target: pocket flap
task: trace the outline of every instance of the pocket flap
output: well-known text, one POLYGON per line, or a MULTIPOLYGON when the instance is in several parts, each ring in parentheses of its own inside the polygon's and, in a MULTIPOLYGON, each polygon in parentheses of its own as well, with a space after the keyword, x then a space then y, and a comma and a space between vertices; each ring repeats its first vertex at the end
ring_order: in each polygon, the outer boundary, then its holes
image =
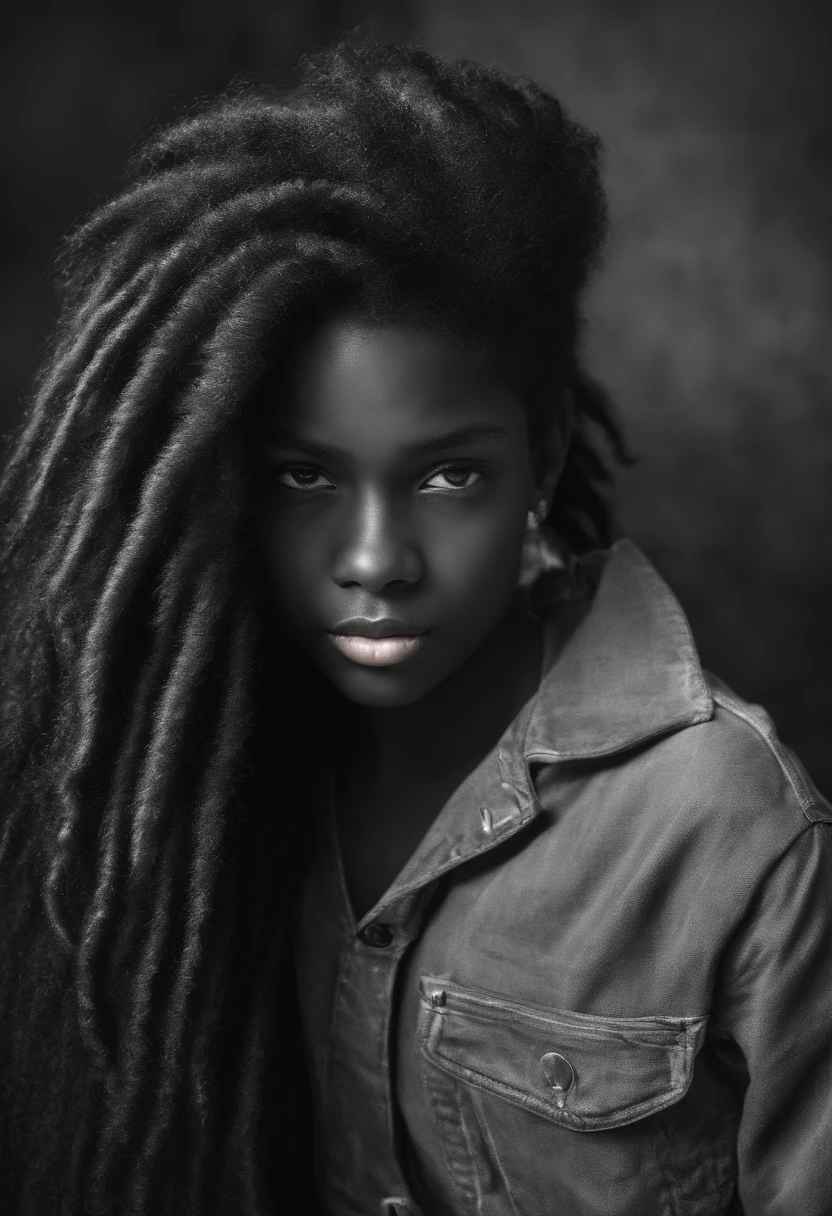
POLYGON ((436 1066, 460 1079, 576 1131, 600 1130, 628 1124, 677 1102, 691 1083, 694 1060, 703 1040, 708 1016, 611 1018, 554 1009, 544 1010, 426 977, 421 982, 420 1034, 422 1051, 436 1066))

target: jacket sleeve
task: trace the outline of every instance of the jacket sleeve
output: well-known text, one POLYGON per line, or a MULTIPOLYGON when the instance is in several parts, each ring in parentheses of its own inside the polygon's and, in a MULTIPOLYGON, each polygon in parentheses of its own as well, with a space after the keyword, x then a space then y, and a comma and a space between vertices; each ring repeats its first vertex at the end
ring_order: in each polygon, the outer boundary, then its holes
POLYGON ((749 912, 723 960, 714 1022, 736 1043, 744 1057, 748 1078, 738 1138, 738 1187, 745 1216, 830 1216, 832 1212, 832 824, 822 821, 807 825, 762 881, 749 912))

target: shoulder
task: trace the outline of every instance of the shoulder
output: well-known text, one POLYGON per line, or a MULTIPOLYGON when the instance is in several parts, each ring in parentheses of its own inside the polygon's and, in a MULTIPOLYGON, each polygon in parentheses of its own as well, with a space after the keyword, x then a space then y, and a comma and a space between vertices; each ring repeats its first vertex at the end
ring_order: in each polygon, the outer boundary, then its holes
MULTIPOLYGON (((806 830, 825 828, 832 822, 832 808, 816 790, 797 759, 780 740, 766 711, 738 697, 720 680, 703 670, 687 619, 678 600, 646 558, 631 542, 623 541, 594 560, 594 589, 576 626, 566 634, 538 692, 523 744, 524 760, 536 770, 542 801, 576 798, 616 834, 643 831, 645 841, 658 834, 667 841, 699 840, 705 859, 710 851, 734 857, 739 865, 743 848, 756 865, 764 865, 806 830)), ((557 615, 553 613, 551 628, 557 630, 557 615)))
POLYGON ((831 837, 832 807, 818 791, 797 758, 779 738, 769 715, 761 706, 747 702, 709 673, 704 674, 714 708, 708 719, 683 726, 619 754, 614 762, 604 766, 607 792, 619 802, 629 821, 640 824, 640 839, 660 841, 685 869, 696 861, 696 868, 711 873, 706 883, 726 881, 739 893, 747 884, 749 889, 797 845, 799 852, 809 847, 812 836, 831 837))
POLYGON ((703 884, 727 882, 738 892, 747 885, 749 889, 803 836, 831 835, 832 809, 788 747, 780 739, 765 709, 746 701, 707 671, 702 674, 710 705, 707 714, 681 724, 667 723, 667 727, 601 754, 567 757, 536 747, 530 760, 538 802, 554 819, 593 822, 593 837, 619 852, 663 855, 676 873, 696 868, 703 884))
POLYGON ((746 788, 749 795, 765 802, 775 801, 794 817, 798 827, 810 823, 832 823, 832 806, 817 790, 797 757, 780 739, 770 716, 761 705, 745 701, 722 681, 708 672, 706 677, 714 705, 714 713, 707 736, 712 757, 718 762, 717 773, 724 786, 737 787, 737 793, 746 788))
POLYGON ((814 873, 818 890, 832 891, 832 810, 775 731, 766 711, 735 696, 724 684, 706 675, 713 710, 706 719, 669 729, 607 755, 564 760, 537 755, 531 769, 539 807, 552 831, 541 834, 541 848, 567 852, 575 864, 590 855, 594 874, 626 874, 630 892, 643 889, 674 907, 681 920, 690 915, 718 926, 723 937, 741 918, 773 874, 798 873, 804 883, 814 873))
POLYGON ((647 807, 664 820, 676 820, 681 831, 705 833, 729 853, 746 848, 761 861, 765 856, 776 857, 808 829, 832 826, 832 807, 813 784, 797 757, 779 738, 771 718, 763 707, 746 701, 708 671, 704 676, 712 702, 712 713, 703 721, 687 724, 620 756, 622 779, 637 784, 647 807))

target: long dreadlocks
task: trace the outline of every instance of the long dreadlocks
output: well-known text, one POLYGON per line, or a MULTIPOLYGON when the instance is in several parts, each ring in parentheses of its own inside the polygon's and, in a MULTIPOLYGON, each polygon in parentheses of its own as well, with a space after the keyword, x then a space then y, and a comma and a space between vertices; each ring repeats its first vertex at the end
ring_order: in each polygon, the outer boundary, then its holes
POLYGON ((292 1067, 297 1050, 286 967, 288 910, 306 806, 301 724, 276 762, 266 686, 290 678, 285 663, 270 659, 251 509, 247 430, 252 400, 298 332, 298 319, 349 296, 378 314, 409 310, 485 341, 497 365, 520 386, 534 415, 553 410, 560 391, 572 389, 577 430, 553 510, 554 525, 575 549, 607 540, 606 466, 592 438, 600 429, 620 456, 621 442, 604 397, 582 377, 577 363, 578 297, 602 241, 605 219, 595 137, 569 119, 555 99, 534 85, 470 63, 447 63, 420 50, 350 43, 310 58, 293 92, 238 89, 152 138, 135 159, 126 188, 70 235, 62 260, 62 319, 32 405, 8 461, 0 498, 3 521, 2 757, 0 1015, 0 1197, 18 1214, 262 1214, 277 1211, 291 1177, 300 1089, 292 1067))

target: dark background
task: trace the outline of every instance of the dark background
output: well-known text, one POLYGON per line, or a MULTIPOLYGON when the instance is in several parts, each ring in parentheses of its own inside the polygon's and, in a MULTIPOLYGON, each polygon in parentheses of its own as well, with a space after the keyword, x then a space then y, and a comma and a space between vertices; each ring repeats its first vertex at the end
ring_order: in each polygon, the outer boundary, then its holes
POLYGON ((133 145, 149 128, 172 117, 185 100, 221 88, 233 74, 287 72, 303 51, 374 17, 381 33, 424 41, 431 49, 500 63, 546 83, 605 140, 614 232, 606 267, 588 302, 587 363, 615 395, 642 461, 620 479, 622 525, 657 564, 684 602, 706 663, 746 697, 764 703, 821 788, 832 793, 832 300, 832 98, 828 4, 793 0, 511 0, 389 0, 155 0, 48 5, 35 1, 6 17, 0 69, 6 129, 2 137, 4 274, 0 286, 0 429, 16 422, 53 316, 49 278, 58 237, 78 216, 110 193, 133 145))

